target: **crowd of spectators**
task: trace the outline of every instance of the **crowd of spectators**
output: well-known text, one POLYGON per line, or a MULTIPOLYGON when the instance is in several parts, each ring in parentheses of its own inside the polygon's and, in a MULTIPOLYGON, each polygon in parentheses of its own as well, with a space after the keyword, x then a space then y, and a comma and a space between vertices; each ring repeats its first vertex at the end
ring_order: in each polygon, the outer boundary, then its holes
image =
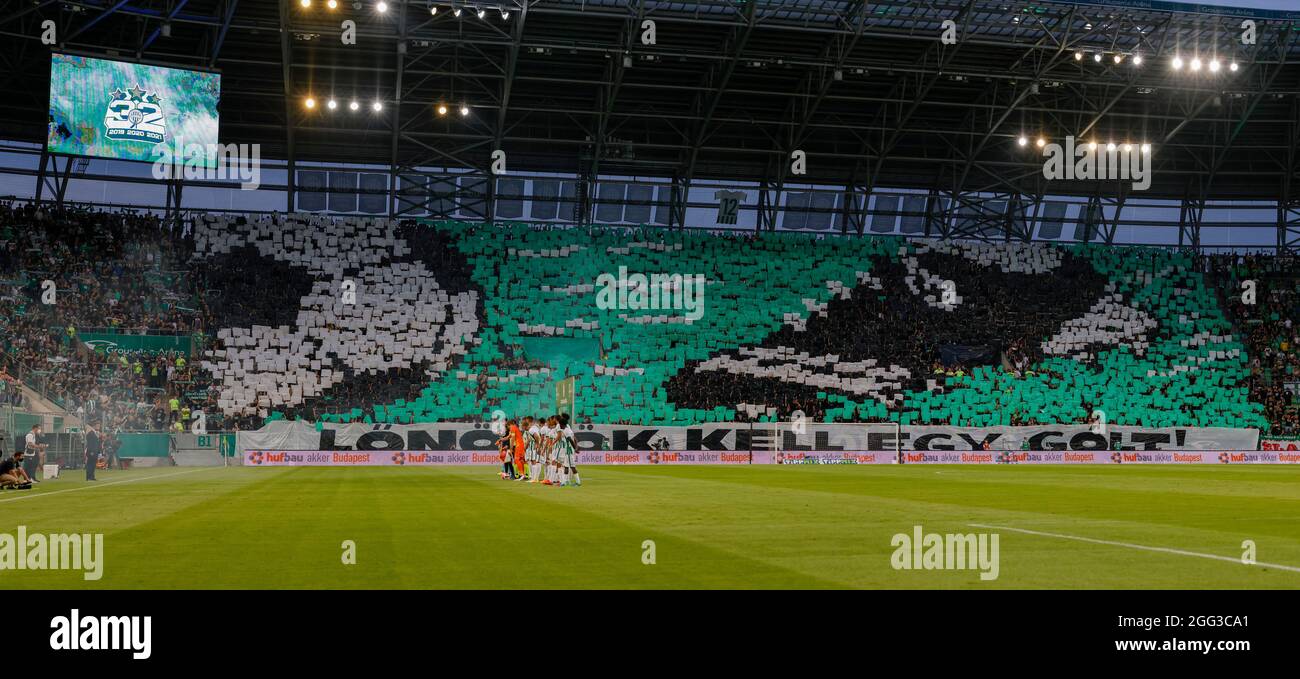
POLYGON ((0 366, 0 407, 22 407, 23 403, 23 394, 20 381, 15 377, 9 374, 7 370, 4 366, 0 366))
MULTIPOLYGON (((905 391, 926 391, 934 381, 969 375, 976 366, 991 366, 998 370, 1025 371, 1042 357, 1041 340, 1052 335, 1064 321, 1082 316, 1103 293, 1107 280, 1085 260, 1068 255, 1050 276, 1017 273, 984 266, 956 254, 928 253, 918 256, 917 263, 933 276, 953 282, 963 302, 950 311, 936 306, 937 294, 921 295, 907 293, 909 273, 902 264, 877 260, 871 270, 882 292, 868 290, 828 302, 824 314, 811 315, 802 329, 788 325, 764 339, 759 348, 771 350, 791 349, 814 357, 835 356, 838 364, 871 361, 881 367, 896 366, 905 369, 908 377, 887 383, 879 392, 888 410, 898 410, 905 391)), ((798 411, 819 422, 831 403, 816 394, 825 390, 791 381, 716 370, 699 371, 690 363, 667 383, 669 399, 678 405, 707 409, 716 405, 759 404, 773 408, 781 418, 798 411)), ((1031 413, 1012 413, 1014 421, 1026 419, 1031 413)), ((779 368, 783 360, 764 363, 779 368)), ((926 422, 943 425, 942 417, 926 422)), ((829 365, 819 372, 834 373, 829 365)), ((744 347, 733 354, 743 357, 744 347)))
POLYGON ((203 330, 203 316, 194 312, 194 291, 185 279, 184 263, 193 247, 186 234, 153 215, 70 209, 57 216, 31 206, 0 205, 0 349, 4 371, 0 376, 3 404, 21 405, 22 382, 87 424, 96 424, 108 431, 158 431, 184 427, 186 411, 206 400, 201 377, 179 352, 157 354, 120 352, 86 345, 81 333, 93 331, 127 334, 169 334, 188 337, 203 330))
POLYGON ((1251 400, 1262 403, 1271 426, 1270 435, 1300 436, 1300 328, 1296 322, 1300 317, 1300 259, 1293 257, 1218 254, 1203 256, 1199 263, 1201 270, 1211 276, 1221 293, 1221 298, 1247 346, 1251 373, 1251 400))
MULTIPOLYGON (((228 430, 258 428, 262 417, 221 418, 207 377, 186 352, 132 353, 92 348, 82 340, 85 332, 158 333, 187 337, 199 348, 216 327, 291 323, 298 299, 312 284, 298 269, 255 262, 240 252, 193 263, 194 242, 187 230, 148 214, 71 210, 57 216, 32 206, 0 206, 0 405, 23 406, 23 384, 105 431, 183 431, 199 410, 208 416, 209 426, 228 430)), ((1040 341, 1067 320, 1080 317, 1103 293, 1107 280, 1082 258, 1068 257, 1051 277, 1021 276, 978 265, 960 257, 931 253, 917 259, 929 273, 955 282, 965 302, 955 311, 941 311, 918 296, 888 292, 834 300, 797 332, 789 326, 763 341, 762 348, 792 348, 813 356, 836 355, 841 362, 873 360, 906 368, 909 376, 883 391, 892 409, 896 392, 925 390, 928 384, 984 366, 1021 376, 1043 359, 1040 341)), ((1300 266, 1294 258, 1206 254, 1198 261, 1248 348, 1251 400, 1264 404, 1274 435, 1300 435, 1300 326, 1300 266), (1242 297, 1241 281, 1256 281, 1254 301, 1242 297)), ((814 388, 765 378, 684 370, 664 387, 679 406, 720 403, 760 403, 818 418, 826 404, 814 388)), ((289 413, 307 419, 413 396, 423 387, 423 365, 398 371, 352 377, 326 396, 289 413)), ((416 257, 446 266, 439 279, 450 288, 471 283, 463 260, 452 257, 447 243, 406 234, 416 257)), ((882 263, 872 270, 887 291, 904 290, 908 274, 899 263, 882 263)), ((502 370, 530 365, 522 359, 504 358, 502 370)), ((486 377, 480 376, 476 397, 487 403, 486 377)), ((1033 413, 1012 413, 1012 424, 1028 423, 1033 413)))

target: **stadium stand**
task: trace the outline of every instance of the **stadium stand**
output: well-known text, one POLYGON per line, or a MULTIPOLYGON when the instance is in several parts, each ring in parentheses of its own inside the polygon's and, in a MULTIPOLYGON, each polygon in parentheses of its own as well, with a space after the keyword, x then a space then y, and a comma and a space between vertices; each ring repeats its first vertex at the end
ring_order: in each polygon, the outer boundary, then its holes
POLYGON ((74 416, 98 417, 123 430, 164 430, 186 420, 171 404, 212 413, 211 426, 244 430, 278 418, 385 423, 481 419, 493 410, 540 413, 550 402, 556 380, 576 375, 579 422, 687 424, 735 420, 782 421, 799 410, 818 421, 999 425, 1085 422, 1099 409, 1114 423, 1148 426, 1246 426, 1282 436, 1299 432, 1295 398, 1285 385, 1297 380, 1297 265, 1294 259, 1202 255, 1165 249, 946 241, 622 228, 568 228, 291 215, 197 216, 186 231, 173 232, 153 217, 87 212, 52 218, 29 208, 4 209, 0 266, 6 285, 0 313, 8 376, 56 400, 74 416), (91 325, 122 331, 189 334, 203 355, 134 357, 93 350, 77 338, 91 325), (629 273, 678 273, 655 303, 603 305, 597 303, 602 274, 617 276, 616 286, 630 293, 629 273), (703 310, 697 317, 666 302, 686 292, 695 274, 703 278, 703 310), (1257 305, 1242 304, 1240 280, 1260 280, 1257 305), (60 303, 41 305, 42 280, 55 280, 60 303))
POLYGON ((1300 329, 1294 321, 1300 318, 1300 267, 1294 258, 1227 255, 1205 256, 1202 267, 1214 276, 1228 311, 1247 348, 1250 373, 1250 397, 1252 401, 1263 404, 1272 435, 1300 436, 1300 400, 1295 392, 1300 389, 1300 352, 1296 349, 1300 340, 1300 329), (1255 282, 1254 304, 1245 303, 1243 284, 1246 280, 1255 282))
POLYGON ((425 227, 400 226, 389 219, 339 219, 294 215, 285 219, 201 218, 196 223, 197 254, 209 286, 223 291, 212 307, 218 345, 201 364, 220 386, 219 410, 232 415, 266 417, 271 410, 298 414, 303 405, 366 403, 406 396, 406 388, 449 370, 478 332, 479 292, 466 288, 463 276, 445 282, 435 233, 425 227), (256 285, 257 294, 242 287, 256 285))
MULTIPOLYGON (((692 423, 738 419, 781 420, 796 410, 825 421, 945 422, 976 425, 1086 421, 1094 408, 1106 411, 1113 423, 1264 426, 1261 406, 1248 401, 1246 355, 1189 255, 1163 250, 1009 244, 947 244, 863 238, 817 238, 796 234, 767 234, 760 238, 681 232, 507 228, 489 230, 462 223, 437 226, 456 234, 488 294, 483 347, 517 346, 521 337, 539 334, 600 339, 603 360, 580 374, 579 412, 591 421, 692 423), (621 266, 637 271, 700 272, 706 277, 708 313, 689 324, 678 311, 637 312, 595 309, 587 298, 596 276, 621 266), (954 280, 955 297, 947 310, 938 292, 942 280, 954 280), (1004 359, 1008 351, 1028 369, 1017 370, 1004 359), (997 340, 1007 333, 1016 340, 1008 347, 997 340), (957 359, 939 365, 946 352, 957 359)), ((459 390, 454 380, 442 380, 430 396, 435 404, 449 403, 459 390)), ((513 385, 500 396, 507 407, 528 394, 525 385, 513 385)))
POLYGON ((178 266, 185 260, 185 238, 169 233, 157 218, 145 215, 70 210, 56 219, 30 207, 0 207, 0 276, 6 284, 0 299, 0 339, 3 343, 5 374, 12 380, 14 399, 21 399, 21 383, 80 419, 122 430, 163 430, 173 423, 169 401, 191 391, 198 376, 182 356, 173 353, 130 357, 91 348, 81 341, 81 333, 94 328, 116 334, 170 333, 186 335, 201 330, 201 315, 185 311, 190 297, 176 292, 187 287, 178 266))

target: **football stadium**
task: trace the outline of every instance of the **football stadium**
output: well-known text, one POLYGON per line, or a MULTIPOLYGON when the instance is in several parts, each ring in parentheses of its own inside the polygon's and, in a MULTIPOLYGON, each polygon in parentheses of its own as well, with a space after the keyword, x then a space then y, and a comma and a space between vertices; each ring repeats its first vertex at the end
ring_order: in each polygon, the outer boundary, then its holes
POLYGON ((344 590, 557 589, 1300 590, 1300 7, 1286 0, 1041 0, 0 0, 0 282, 0 583, 30 590, 344 590))

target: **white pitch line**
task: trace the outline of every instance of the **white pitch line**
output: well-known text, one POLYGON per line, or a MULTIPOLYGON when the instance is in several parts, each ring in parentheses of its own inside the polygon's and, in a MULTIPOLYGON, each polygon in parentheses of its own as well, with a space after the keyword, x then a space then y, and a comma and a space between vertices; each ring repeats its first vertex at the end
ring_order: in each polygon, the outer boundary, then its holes
POLYGON ((1156 547, 1144 545, 1046 532, 1003 526, 968 523, 972 527, 1010 531, 1033 535, 1063 539, 1156 552, 1187 556, 1197 557, 1245 565, 1251 565, 1300 573, 1300 567, 1262 562, 1246 563, 1239 558, 1161 547, 1156 547))
POLYGON ((217 467, 202 467, 195 469, 165 474, 152 475, 98 484, 32 494, 24 494, 23 496, 0 499, 0 503, 11 502, 26 499, 31 499, 63 493, 99 488, 132 482, 163 478, 192 473, 198 471, 203 471, 217 467))

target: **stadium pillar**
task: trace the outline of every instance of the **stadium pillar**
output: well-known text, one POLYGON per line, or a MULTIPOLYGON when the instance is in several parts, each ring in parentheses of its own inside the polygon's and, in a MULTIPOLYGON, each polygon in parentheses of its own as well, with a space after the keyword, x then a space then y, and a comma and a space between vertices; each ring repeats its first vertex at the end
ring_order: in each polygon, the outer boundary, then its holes
POLYGON ((593 178, 590 174, 584 173, 579 176, 575 186, 574 212, 572 219, 576 226, 587 226, 591 221, 592 210, 591 201, 591 194, 594 189, 593 178))
POLYGON ((684 229, 684 223, 688 186, 684 186, 679 172, 674 172, 670 193, 669 218, 668 225, 669 229, 675 228, 684 229))
POLYGON ((1296 177, 1300 172, 1300 101, 1293 97, 1291 115, 1285 128, 1287 136, 1287 157, 1284 165, 1277 207, 1276 242, 1276 251, 1278 255, 1300 253, 1300 196, 1296 195, 1296 177))
POLYGON ((292 56, 289 13, 287 0, 281 0, 280 5, 280 32, 283 90, 284 95, 287 161, 286 176, 286 212, 293 212, 296 206, 295 196, 296 192, 296 169, 295 126, 296 114, 294 103, 291 70, 292 56))
POLYGON ((1181 203, 1179 229, 1179 247, 1189 247, 1199 251, 1200 247, 1200 227, 1206 201, 1202 198, 1184 198, 1181 203))
POLYGON ((166 204, 164 216, 164 222, 168 219, 173 220, 174 233, 180 233, 181 229, 181 214, 183 181, 178 171, 176 178, 167 179, 167 187, 166 204))
POLYGON ((943 224, 943 219, 946 213, 943 199, 940 192, 937 188, 932 188, 928 193, 925 206, 924 233, 927 238, 933 237, 936 233, 946 235, 946 229, 943 224))
POLYGON ((1103 214, 1103 236, 1104 240, 1107 245, 1112 245, 1114 241, 1125 205, 1128 197, 1127 184, 1121 184, 1119 195, 1114 201, 1114 210, 1110 219, 1105 219, 1103 214))
POLYGON ((38 206, 42 201, 46 180, 46 167, 50 157, 48 150, 48 142, 42 148, 37 176, 37 180, 35 195, 35 202, 38 206))
MULTIPOLYGON (((516 16, 511 25, 511 39, 507 47, 504 73, 494 134, 494 143, 493 150, 503 150, 503 142, 517 67, 518 57, 527 16, 529 3, 525 2, 518 7, 516 16)), ((496 175, 489 172, 486 195, 485 218, 488 223, 495 223, 495 208, 499 181, 496 175)))
POLYGON ((608 126, 626 71, 625 59, 630 59, 633 41, 644 14, 644 0, 635 3, 635 13, 631 13, 623 25, 620 42, 623 47, 623 57, 608 55, 602 87, 598 89, 599 99, 596 103, 597 117, 590 161, 586 169, 580 172, 578 187, 578 201, 574 207, 578 212, 574 222, 581 226, 591 223, 593 213, 591 199, 600 170, 600 163, 606 151, 606 144, 609 135, 608 126))
MULTIPOLYGON (((61 177, 56 177, 56 210, 61 214, 64 210, 64 204, 67 187, 69 183, 71 171, 73 166, 73 158, 70 156, 65 156, 65 167, 61 177)), ((55 162, 54 166, 57 173, 57 163, 55 162)))
MULTIPOLYGON (((715 114, 721 102, 748 43, 759 23, 756 17, 756 2, 744 3, 742 10, 734 15, 736 22, 721 45, 721 52, 726 58, 716 61, 704 75, 692 104, 692 114, 695 118, 695 125, 688 138, 689 144, 682 172, 674 179, 674 193, 680 194, 680 200, 674 199, 675 210, 669 214, 680 218, 676 226, 684 228, 685 209, 700 154, 715 114)), ((670 226, 674 222, 670 216, 670 226)))
POLYGON ((874 185, 870 177, 864 182, 859 182, 856 177, 857 168, 855 165, 855 173, 846 184, 845 189, 843 206, 844 216, 842 224, 842 233, 847 234, 851 227, 856 234, 861 235, 866 231, 866 223, 871 209, 871 197, 874 190, 874 185))
POLYGON ((1041 191, 1034 195, 1032 210, 1027 215, 1023 237, 1026 242, 1033 242, 1040 218, 1043 216, 1043 210, 1045 203, 1045 194, 1041 191))
POLYGON ((74 162, 73 156, 65 156, 66 164, 61 177, 57 162, 58 155, 50 154, 43 148, 37 176, 37 185, 35 195, 35 201, 38 206, 44 202, 44 194, 47 187, 51 191, 56 210, 62 211, 64 198, 74 162))
POLYGON ((1025 203, 1024 195, 1017 192, 1010 195, 1007 201, 1003 221, 1003 232, 1005 242, 1014 239, 1028 242, 1031 238, 1032 233, 1026 233, 1028 229, 1027 216, 1028 209, 1025 203))
MULTIPOLYGON (((233 19, 233 15, 238 5, 238 0, 226 0, 226 5, 224 15, 220 27, 217 32, 212 48, 211 55, 209 62, 209 67, 215 68, 217 59, 224 42, 233 19)), ((186 4, 183 0, 181 4, 186 4)))
POLYGON ((400 178, 398 167, 398 152, 401 127, 401 118, 402 92, 405 60, 407 49, 407 0, 399 0, 397 4, 398 27, 397 31, 395 81, 390 122, 392 132, 390 142, 389 188, 388 201, 390 218, 398 216, 400 211, 397 206, 397 195, 400 178))
POLYGON ((1075 239, 1085 243, 1092 242, 1094 236, 1097 232, 1100 224, 1104 219, 1102 199, 1098 192, 1090 196, 1083 215, 1082 225, 1083 229, 1081 234, 1076 229, 1075 239))
POLYGON ((1283 198, 1278 204, 1277 246, 1278 254, 1300 254, 1300 199, 1290 198, 1283 198))
POLYGON ((775 230, 779 207, 779 198, 774 201, 774 195, 779 195, 779 193, 772 191, 769 180, 765 179, 760 183, 756 222, 756 231, 775 230))
POLYGON ((851 226, 858 235, 862 235, 864 228, 865 216, 870 196, 869 191, 864 197, 859 210, 859 196, 855 190, 854 181, 850 180, 844 188, 841 206, 841 234, 847 234, 851 226))

